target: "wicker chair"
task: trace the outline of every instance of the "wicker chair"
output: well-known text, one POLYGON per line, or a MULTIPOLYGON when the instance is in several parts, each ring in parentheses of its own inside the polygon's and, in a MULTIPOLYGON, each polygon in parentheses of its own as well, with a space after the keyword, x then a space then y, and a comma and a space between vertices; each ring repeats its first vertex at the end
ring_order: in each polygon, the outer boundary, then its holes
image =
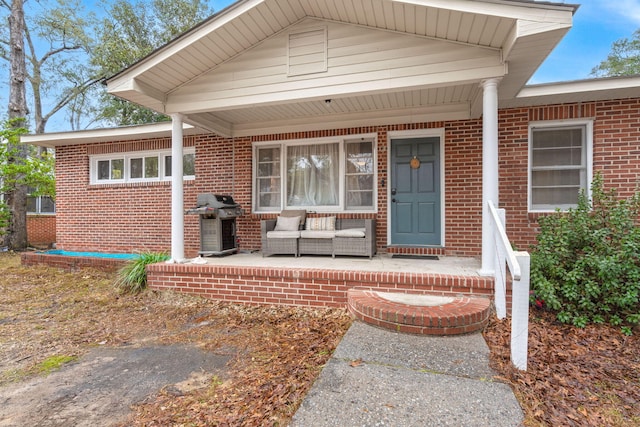
POLYGON ((368 256, 371 260, 376 252, 376 223, 375 219, 342 219, 340 222, 340 229, 343 230, 365 228, 364 237, 352 237, 347 234, 343 236, 338 232, 333 239, 333 256, 339 255, 356 256, 368 256))
MULTIPOLYGON (((275 230, 277 219, 261 220, 261 245, 262 257, 277 254, 290 254, 296 257, 299 255, 298 249, 299 231, 284 231, 280 232, 275 230)), ((303 229, 305 222, 306 214, 306 210, 284 210, 279 215, 283 217, 292 217, 299 216, 301 219, 299 229, 303 229)))

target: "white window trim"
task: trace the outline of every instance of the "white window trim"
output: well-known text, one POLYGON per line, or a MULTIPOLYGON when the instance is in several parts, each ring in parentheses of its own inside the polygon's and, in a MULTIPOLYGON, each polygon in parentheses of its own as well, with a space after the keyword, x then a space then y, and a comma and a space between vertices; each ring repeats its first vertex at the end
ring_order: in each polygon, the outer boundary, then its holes
MULTIPOLYGON (((172 155, 171 150, 150 150, 148 151, 143 151, 103 154, 90 156, 90 185, 96 185, 150 182, 171 181, 171 176, 165 176, 165 157, 172 155), (158 177, 152 178, 130 178, 130 160, 136 158, 144 158, 147 157, 158 157, 158 177), (124 162, 124 175, 122 179, 112 179, 98 180, 98 162, 108 160, 117 160, 122 158, 124 162)), ((184 149, 183 155, 191 154, 195 155, 195 147, 189 147, 184 149)), ((185 180, 194 180, 196 175, 187 175, 182 178, 185 180)))
POLYGON ((310 212, 335 213, 377 213, 378 195, 377 181, 378 177, 377 162, 377 134, 372 132, 367 134, 348 135, 333 137, 300 139, 290 140, 253 142, 252 151, 252 213, 259 214, 277 213, 285 209, 304 209, 310 212), (287 187, 286 178, 286 148, 290 146, 303 145, 339 143, 339 205, 335 206, 286 206, 287 187), (345 153, 344 149, 345 143, 355 142, 359 139, 372 142, 373 168, 373 183, 374 181, 372 208, 368 209, 347 209, 345 203, 346 192, 345 171, 345 153), (280 207, 258 210, 258 189, 256 184, 257 176, 257 149, 262 148, 275 148, 280 147, 280 164, 281 194, 280 207))
MULTIPOLYGON (((547 213, 556 211, 556 207, 542 208, 534 208, 532 204, 532 149, 533 131, 536 129, 574 127, 584 126, 585 130, 586 172, 586 191, 587 197, 591 198, 591 186, 593 175, 593 119, 569 119, 567 120, 537 121, 529 123, 528 132, 528 168, 527 172, 528 176, 527 185, 528 212, 535 213, 547 213)), ((566 210, 571 206, 557 206, 562 210, 566 210)))

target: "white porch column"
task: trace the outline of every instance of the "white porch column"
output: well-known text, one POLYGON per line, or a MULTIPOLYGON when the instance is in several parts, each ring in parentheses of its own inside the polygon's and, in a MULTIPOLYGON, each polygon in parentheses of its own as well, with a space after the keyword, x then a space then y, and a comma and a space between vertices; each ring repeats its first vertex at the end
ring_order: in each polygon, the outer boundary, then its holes
POLYGON ((498 94, 497 89, 499 78, 485 80, 480 84, 483 89, 483 149, 482 186, 483 190, 482 205, 482 264, 480 274, 486 276, 494 274, 495 247, 492 242, 488 201, 492 200, 495 206, 499 206, 498 136, 498 94))
POLYGON ((171 257, 170 262, 176 263, 181 262, 185 259, 184 252, 184 202, 183 179, 183 116, 180 114, 172 114, 172 152, 171 167, 172 171, 171 180, 172 213, 171 218, 171 257))

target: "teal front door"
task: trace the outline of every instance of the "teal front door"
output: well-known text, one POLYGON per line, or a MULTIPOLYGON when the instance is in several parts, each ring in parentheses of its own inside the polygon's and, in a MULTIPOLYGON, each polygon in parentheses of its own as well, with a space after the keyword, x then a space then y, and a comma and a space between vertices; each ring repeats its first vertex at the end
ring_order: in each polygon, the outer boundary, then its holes
POLYGON ((424 137, 420 138, 394 139, 391 142, 391 153, 390 212, 390 236, 392 245, 425 246, 438 246, 442 244, 441 237, 441 216, 440 137, 424 137))

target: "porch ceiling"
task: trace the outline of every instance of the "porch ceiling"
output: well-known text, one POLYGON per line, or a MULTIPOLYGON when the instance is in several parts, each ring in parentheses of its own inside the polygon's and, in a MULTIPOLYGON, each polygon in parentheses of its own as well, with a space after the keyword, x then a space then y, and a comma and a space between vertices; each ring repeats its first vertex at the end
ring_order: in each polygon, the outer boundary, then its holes
POLYGON ((385 117, 385 123, 425 121, 478 117, 481 113, 480 80, 489 77, 502 78, 499 92, 501 100, 514 98, 541 63, 569 29, 577 6, 564 4, 516 0, 240 0, 147 57, 107 81, 109 93, 161 112, 184 114, 184 122, 228 136, 268 133, 286 126, 288 131, 371 124, 385 117), (412 85, 390 76, 381 77, 378 85, 362 84, 346 88, 337 83, 312 91, 298 91, 295 96, 267 99, 246 96, 241 99, 217 100, 208 104, 202 100, 192 109, 183 100, 178 107, 172 104, 174 98, 190 85, 291 28, 310 19, 387 32, 390 36, 399 34, 422 38, 427 43, 439 41, 496 52, 502 67, 476 64, 465 73, 445 73, 449 79, 426 79, 412 85))

